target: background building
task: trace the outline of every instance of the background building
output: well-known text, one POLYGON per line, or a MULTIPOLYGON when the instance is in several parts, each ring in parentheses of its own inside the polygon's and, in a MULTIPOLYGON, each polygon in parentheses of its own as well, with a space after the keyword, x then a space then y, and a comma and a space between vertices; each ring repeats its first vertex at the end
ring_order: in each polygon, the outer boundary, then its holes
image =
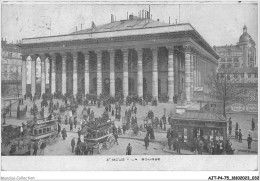
POLYGON ((47 92, 46 83, 46 77, 48 70, 46 69, 47 61, 50 61, 50 74, 49 78, 50 86, 50 93, 60 92, 63 94, 70 93, 74 95, 79 93, 88 94, 90 93, 100 95, 101 93, 113 96, 118 93, 122 93, 125 97, 135 92, 138 96, 145 96, 149 94, 156 99, 162 94, 168 95, 171 102, 174 95, 183 96, 189 103, 194 97, 194 90, 198 87, 203 87, 207 76, 209 74, 216 69, 218 56, 214 50, 190 24, 169 24, 151 19, 149 12, 146 14, 137 16, 131 15, 125 20, 115 21, 112 14, 110 23, 98 26, 93 23, 91 28, 64 35, 33 38, 24 38, 21 46, 23 55, 23 93, 40 94, 47 92), (32 63, 31 70, 31 85, 27 85, 26 77, 27 70, 26 61, 32 63), (41 82, 37 82, 37 71, 36 66, 37 62, 41 62, 41 82))
POLYGON ((255 67, 257 66, 256 57, 256 49, 254 40, 251 37, 247 32, 247 28, 245 25, 243 29, 243 34, 240 36, 239 41, 236 45, 216 46, 214 46, 215 51, 217 52, 220 57, 219 62, 219 68, 245 67, 255 67))
POLYGON ((258 108, 258 71, 256 55, 256 45, 254 41, 251 37, 247 32, 247 28, 245 25, 243 29, 243 34, 240 36, 239 41, 236 45, 230 45, 214 47, 214 48, 219 55, 220 59, 219 60, 219 65, 218 69, 230 69, 230 74, 241 81, 244 84, 246 84, 243 89, 243 93, 238 97, 234 98, 234 100, 230 102, 227 108, 227 112, 232 113, 236 113, 240 112, 244 113, 257 114, 258 108))
POLYGON ((17 96, 19 91, 20 96, 21 94, 21 90, 22 70, 22 62, 21 51, 20 47, 16 44, 11 43, 7 43, 6 38, 4 41, 2 37, 1 43, 2 47, 1 73, 2 95, 2 97, 10 97, 17 96))

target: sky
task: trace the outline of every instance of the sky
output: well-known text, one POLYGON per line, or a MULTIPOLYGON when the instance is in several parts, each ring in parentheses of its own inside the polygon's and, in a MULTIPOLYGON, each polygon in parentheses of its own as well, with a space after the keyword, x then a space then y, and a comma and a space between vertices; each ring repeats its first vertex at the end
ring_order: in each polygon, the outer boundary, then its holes
MULTIPOLYGON (((2 37, 7 39, 8 42, 15 42, 23 38, 27 38, 43 36, 68 34, 75 31, 77 26, 79 31, 82 23, 83 29, 90 28, 92 20, 96 26, 111 22, 110 21, 110 14, 114 14, 117 21, 124 19, 126 19, 127 13, 137 15, 140 9, 148 10, 149 4, 142 5, 126 4, 85 4, 80 3, 68 4, 68 2, 61 4, 30 4, 26 3, 14 4, 2 4, 2 37)), ((151 8, 152 19, 159 19, 168 24, 170 16, 172 24, 176 18, 179 21, 179 14, 180 16, 180 23, 190 23, 202 36, 211 46, 217 45, 215 46, 235 44, 239 41, 239 38, 243 31, 243 25, 247 26, 248 32, 256 43, 258 46, 257 27, 258 17, 257 4, 246 2, 248 3, 239 3, 234 1, 233 3, 197 3, 188 2, 179 6, 178 3, 170 4, 151 4, 150 8, 151 8)))

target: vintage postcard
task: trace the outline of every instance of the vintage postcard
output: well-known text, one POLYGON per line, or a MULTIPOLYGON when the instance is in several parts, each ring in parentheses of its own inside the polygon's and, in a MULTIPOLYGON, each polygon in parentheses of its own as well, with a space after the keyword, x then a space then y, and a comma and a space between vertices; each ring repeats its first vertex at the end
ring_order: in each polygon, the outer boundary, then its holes
MULTIPOLYGON (((85 2, 70 1, 62 2, 41 1, 35 2, 8 2, 2 2, 1 51, 1 167, 1 171, 61 171, 112 170, 137 171, 141 170, 196 171, 209 170, 258 171, 258 2, 239 2, 235 1, 223 2, 190 1, 185 2, 169 1, 133 2, 129 1, 85 2)), ((258 180, 258 176, 248 176, 249 179, 258 180)))

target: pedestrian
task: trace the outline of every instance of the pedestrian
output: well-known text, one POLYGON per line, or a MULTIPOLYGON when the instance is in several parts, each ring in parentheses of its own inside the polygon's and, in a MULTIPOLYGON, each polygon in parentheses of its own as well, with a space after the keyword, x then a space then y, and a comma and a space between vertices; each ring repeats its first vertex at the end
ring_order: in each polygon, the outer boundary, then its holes
POLYGON ((170 133, 168 136, 168 142, 169 150, 171 150, 171 147, 173 139, 170 133))
POLYGON ((4 121, 3 123, 5 126, 6 122, 6 111, 4 111, 3 116, 4 121))
POLYGON ((69 119, 70 131, 74 130, 73 129, 73 121, 71 116, 69 119))
POLYGON ((46 147, 46 143, 47 142, 43 141, 40 146, 40 155, 44 155, 44 150, 46 147))
POLYGON ((231 135, 232 131, 232 126, 229 125, 228 129, 229 131, 229 135, 231 135))
POLYGON ((180 151, 180 140, 181 139, 177 138, 175 143, 175 147, 176 149, 178 154, 182 153, 180 151))
POLYGON ((60 137, 61 127, 59 122, 58 125, 58 137, 60 137))
POLYGON ((243 143, 242 142, 242 136, 241 129, 239 129, 238 138, 239 136, 239 142, 243 143))
POLYGON ((21 126, 20 129, 20 137, 24 136, 23 135, 23 126, 21 126))
POLYGON ((129 143, 126 149, 126 155, 131 155, 132 150, 132 146, 129 144, 131 143, 129 143))
POLYGON ((149 145, 149 138, 147 134, 144 139, 144 140, 145 145, 146 151, 149 145))
POLYGON ((237 121, 236 123, 235 130, 238 130, 239 125, 238 125, 237 121))
POLYGON ((114 143, 117 143, 118 146, 118 135, 115 131, 114 135, 115 141, 114 143))
POLYGON ((235 130, 235 139, 238 140, 239 131, 237 130, 235 130))
POLYGON ((63 128, 62 133, 63 140, 65 140, 67 136, 67 133, 65 128, 63 128))
POLYGON ((75 143, 75 138, 73 136, 73 139, 71 141, 72 153, 74 153, 75 143))
POLYGON ((77 116, 75 116, 74 119, 74 127, 76 130, 77 122, 77 116))
POLYGON ((159 122, 160 128, 161 129, 162 129, 162 125, 163 125, 162 119, 160 119, 160 124, 159 122))
POLYGON ((79 127, 78 129, 78 135, 79 139, 81 135, 81 131, 79 127))
POLYGON ((38 142, 36 140, 33 145, 33 151, 34 149, 33 155, 37 155, 38 146, 38 142))
POLYGON ((66 114, 65 121, 65 125, 69 124, 68 123, 68 116, 66 114))
POLYGON ((252 138, 250 134, 249 134, 247 139, 248 145, 248 149, 251 149, 252 138))
POLYGON ((122 128, 123 130, 123 134, 125 134, 126 130, 126 125, 124 124, 122 128))
POLYGON ((251 124, 252 128, 252 132, 253 130, 254 132, 255 126, 254 118, 252 118, 251 124))
POLYGON ((201 154, 202 155, 204 143, 202 140, 201 138, 198 144, 198 154, 201 154))

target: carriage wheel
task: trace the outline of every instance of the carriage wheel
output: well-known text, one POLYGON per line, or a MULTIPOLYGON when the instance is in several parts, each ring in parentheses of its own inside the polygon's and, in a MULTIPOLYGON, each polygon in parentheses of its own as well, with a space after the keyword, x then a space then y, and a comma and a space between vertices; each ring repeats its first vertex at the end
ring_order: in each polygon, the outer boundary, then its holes
POLYGON ((101 153, 103 149, 103 144, 100 144, 99 142, 98 147, 98 154, 102 154, 101 153))
POLYGON ((115 142, 115 139, 113 135, 111 135, 107 138, 106 145, 107 143, 107 148, 110 149, 115 142))

